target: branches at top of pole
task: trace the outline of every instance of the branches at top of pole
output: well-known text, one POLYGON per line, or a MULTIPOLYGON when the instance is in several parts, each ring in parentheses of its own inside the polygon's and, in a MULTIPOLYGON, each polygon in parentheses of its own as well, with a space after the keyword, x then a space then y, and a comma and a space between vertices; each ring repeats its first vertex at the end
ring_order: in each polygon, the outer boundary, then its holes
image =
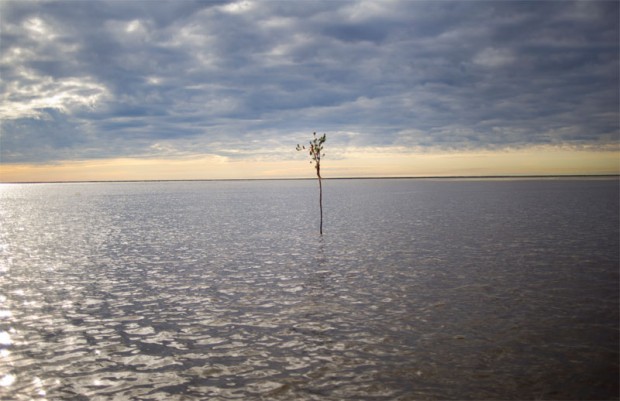
MULTIPOLYGON (((326 133, 319 137, 316 136, 316 132, 313 133, 313 139, 309 141, 309 145, 308 152, 311 158, 310 163, 315 163, 315 167, 317 171, 317 175, 321 176, 320 175, 320 164, 321 158, 326 155, 323 152, 323 144, 326 140, 326 133)), ((301 146, 297 143, 296 151, 306 150, 306 146, 301 146)))

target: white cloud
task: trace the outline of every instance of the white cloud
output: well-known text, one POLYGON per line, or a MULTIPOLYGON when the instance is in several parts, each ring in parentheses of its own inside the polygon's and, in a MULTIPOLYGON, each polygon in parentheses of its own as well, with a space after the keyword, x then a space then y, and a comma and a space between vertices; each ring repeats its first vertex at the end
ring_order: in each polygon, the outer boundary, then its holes
POLYGON ((41 118, 45 117, 44 109, 54 109, 69 114, 83 108, 94 109, 108 97, 109 93, 105 87, 91 79, 79 79, 73 78, 55 79, 24 70, 21 74, 21 80, 8 83, 6 91, 2 94, 0 108, 0 119, 41 118))
POLYGON ((227 13, 236 14, 240 14, 249 12, 255 7, 255 3, 251 1, 247 1, 238 1, 223 5, 218 8, 227 13))
POLYGON ((474 63, 485 67, 489 67, 493 68, 506 66, 511 64, 514 62, 515 58, 511 51, 506 49, 486 48, 477 54, 476 54, 473 60, 474 63))
POLYGON ((39 40, 52 40, 55 36, 52 28, 42 19, 38 17, 34 17, 25 21, 23 25, 26 30, 28 31, 39 40))

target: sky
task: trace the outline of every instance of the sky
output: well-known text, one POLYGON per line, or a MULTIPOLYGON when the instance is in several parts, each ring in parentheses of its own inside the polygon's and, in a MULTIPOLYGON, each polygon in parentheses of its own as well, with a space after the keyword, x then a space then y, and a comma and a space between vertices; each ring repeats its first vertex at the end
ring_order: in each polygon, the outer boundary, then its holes
POLYGON ((267 178, 312 178, 315 172, 306 155, 295 151, 297 143, 306 144, 314 132, 328 134, 321 169, 323 177, 396 176, 456 176, 553 174, 620 174, 619 59, 619 1, 424 1, 402 0, 366 1, 204 1, 174 0, 54 1, 0 0, 0 182, 32 181, 267 178))

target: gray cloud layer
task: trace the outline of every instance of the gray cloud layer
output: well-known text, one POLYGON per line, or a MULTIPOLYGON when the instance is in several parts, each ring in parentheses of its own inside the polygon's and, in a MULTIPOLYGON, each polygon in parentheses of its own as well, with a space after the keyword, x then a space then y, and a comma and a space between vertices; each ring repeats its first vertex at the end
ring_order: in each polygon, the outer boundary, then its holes
POLYGON ((227 2, 183 1, 2 1, 1 6, 0 69, 2 131, 0 138, 0 159, 3 163, 32 162, 124 156, 174 156, 205 153, 238 156, 275 153, 279 147, 291 147, 314 131, 329 132, 329 141, 340 146, 399 146, 420 149, 469 149, 515 147, 544 144, 600 148, 618 145, 619 26, 617 1, 545 2, 302 1, 227 2))

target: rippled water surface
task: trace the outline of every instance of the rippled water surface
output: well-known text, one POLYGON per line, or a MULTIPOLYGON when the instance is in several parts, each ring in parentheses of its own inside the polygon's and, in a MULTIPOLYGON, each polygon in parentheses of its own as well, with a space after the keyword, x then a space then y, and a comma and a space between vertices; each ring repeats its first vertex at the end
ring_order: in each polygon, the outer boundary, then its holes
POLYGON ((313 181, 189 182, 0 185, 0 398, 4 400, 387 400, 460 399, 618 399, 618 340, 619 188, 617 179, 507 180, 402 180, 328 180, 324 182, 324 236, 318 236, 318 185, 313 181))

